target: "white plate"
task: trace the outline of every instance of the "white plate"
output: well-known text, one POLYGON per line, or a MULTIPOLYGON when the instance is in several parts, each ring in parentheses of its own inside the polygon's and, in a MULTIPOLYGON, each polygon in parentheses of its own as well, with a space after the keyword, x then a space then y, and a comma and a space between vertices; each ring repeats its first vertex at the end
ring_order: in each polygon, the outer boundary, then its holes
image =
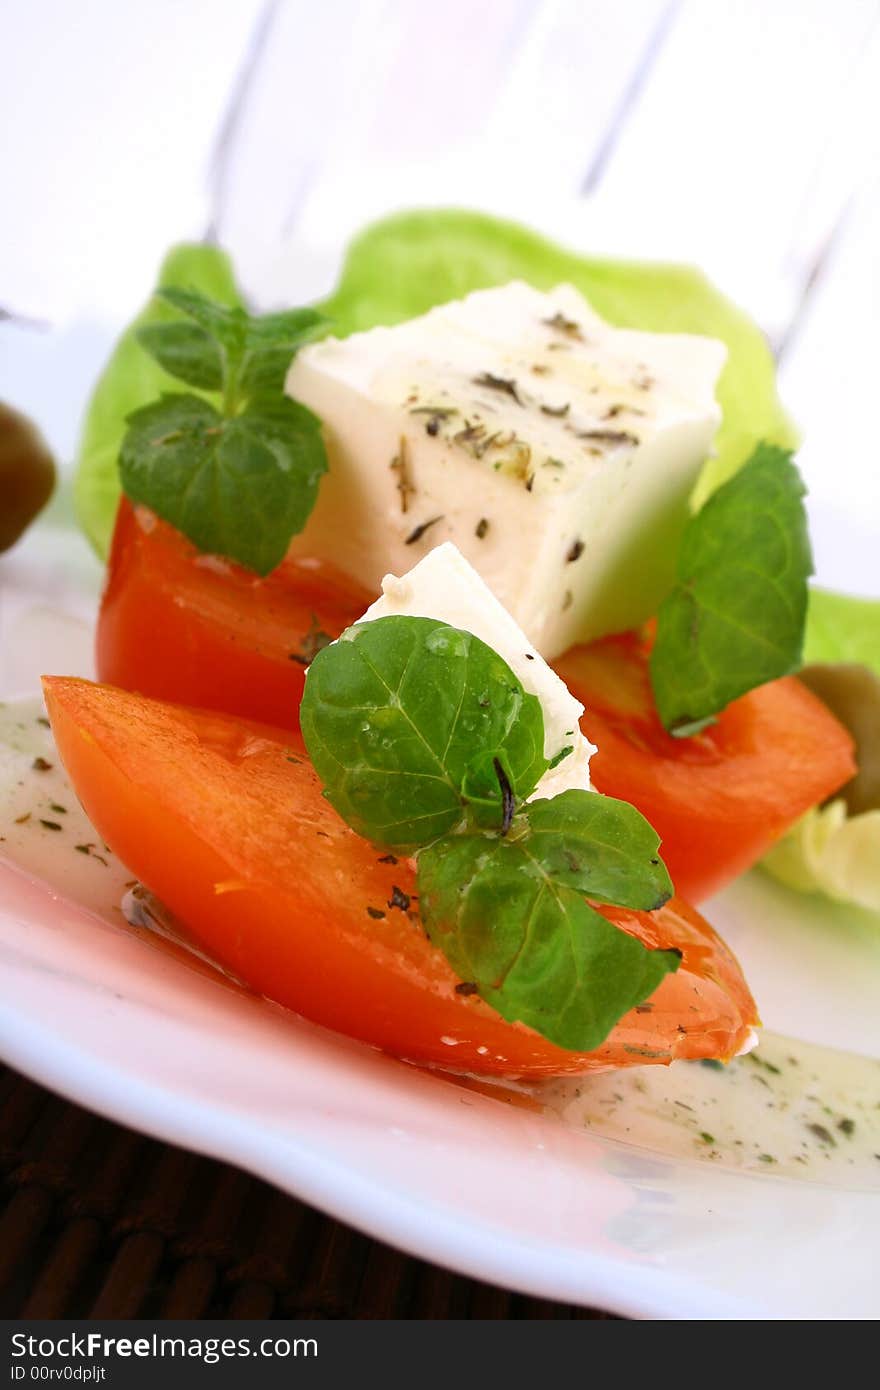
MULTIPOLYGON (((880 1193, 735 1171, 585 1134, 554 1119, 487 1098, 347 1042, 236 990, 91 911, 87 889, 74 886, 60 852, 52 864, 53 886, 0 864, 0 1050, 9 1063, 70 1098, 145 1132, 239 1164, 381 1239, 465 1273, 535 1294, 653 1318, 874 1317, 880 1306, 871 1268, 880 1233, 880 1193)), ((880 1056, 877 991, 880 980, 880 932, 872 919, 789 894, 761 876, 752 874, 708 910, 740 953, 768 1024, 794 1036, 880 1056)), ((40 666, 87 671, 91 630, 81 617, 94 602, 95 576, 73 541, 38 532, 25 543, 3 587, 0 626, 6 682, 32 689, 40 666), (57 617, 59 590, 78 623, 57 617)))

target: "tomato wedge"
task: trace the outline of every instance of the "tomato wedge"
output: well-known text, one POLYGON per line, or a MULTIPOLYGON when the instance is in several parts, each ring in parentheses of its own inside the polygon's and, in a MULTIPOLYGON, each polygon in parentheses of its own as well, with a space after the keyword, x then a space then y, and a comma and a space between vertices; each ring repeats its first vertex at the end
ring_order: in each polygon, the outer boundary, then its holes
POLYGON ((733 954, 694 910, 677 900, 653 915, 607 909, 612 920, 653 947, 677 947, 684 955, 678 973, 666 977, 651 1000, 623 1018, 603 1045, 590 1055, 564 1051, 523 1025, 507 1023, 478 997, 456 993, 457 981, 443 955, 426 940, 415 909, 413 871, 407 860, 392 861, 351 831, 330 807, 296 736, 212 712, 184 709, 74 678, 46 678, 46 700, 58 749, 79 797, 98 832, 140 880, 166 904, 202 947, 261 993, 313 1020, 413 1061, 472 1073, 539 1076, 698 1057, 729 1057, 743 1045, 756 1018, 754 1002, 733 954))
MULTIPOLYGON (((681 896, 698 903, 752 865, 801 814, 842 785, 854 773, 851 739, 826 708, 793 677, 767 684, 732 704, 711 729, 692 739, 674 739, 663 730, 656 715, 647 672, 648 640, 631 633, 570 651, 554 665, 588 710, 583 729, 600 748, 591 766, 598 789, 635 803, 661 834, 664 856, 681 896)), ((305 660, 317 630, 334 637, 361 614, 372 598, 318 562, 286 562, 264 581, 235 566, 202 555, 172 527, 123 499, 119 510, 96 640, 99 679, 158 698, 238 714, 284 728, 297 729, 305 660)))
POLYGON ((570 650, 554 666, 587 710, 581 725, 599 749, 591 761, 591 777, 598 790, 635 804, 661 836, 663 856, 678 893, 698 903, 754 864, 801 814, 845 783, 855 771, 852 737, 830 712, 797 678, 788 677, 766 684, 735 701, 703 733, 687 739, 674 738, 663 729, 656 712, 648 672, 650 636, 631 633, 570 650))
POLYGON ((317 561, 286 562, 264 580, 236 565, 202 554, 174 528, 123 498, 119 507, 97 630, 96 659, 100 679, 156 697, 199 707, 231 711, 283 727, 297 727, 305 668, 322 633, 334 638, 361 614, 372 599, 327 565, 317 561))

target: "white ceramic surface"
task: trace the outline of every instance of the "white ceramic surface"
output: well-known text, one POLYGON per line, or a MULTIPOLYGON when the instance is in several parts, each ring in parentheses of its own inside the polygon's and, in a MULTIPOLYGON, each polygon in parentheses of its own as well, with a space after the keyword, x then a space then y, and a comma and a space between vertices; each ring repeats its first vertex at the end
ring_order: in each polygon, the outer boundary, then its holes
MULTIPOLYGON (((872 1266, 880 1232, 880 1192, 741 1173, 594 1137, 546 1117, 479 1095, 323 1032, 206 974, 193 962, 177 959, 57 892, 66 877, 52 870, 56 887, 0 864, 0 1052, 12 1065, 74 1100, 159 1137, 235 1162, 382 1239, 471 1275, 537 1294, 654 1318, 874 1317, 880 1308, 872 1266)), ((756 873, 719 898, 707 910, 739 950, 768 1024, 778 1031, 880 1057, 877 987, 880 982, 880 929, 873 919, 790 894, 756 873)), ((6 586, 0 608, 6 677, 22 691, 55 653, 68 669, 88 669, 89 625, 53 619, 39 595, 6 586)), ((84 565, 75 584, 63 565, 59 585, 80 615, 93 587, 84 565)), ((39 532, 25 543, 25 553, 48 554, 39 532)))
POLYGON ((673 1160, 570 1130, 558 1123, 458 1088, 325 1033, 222 985, 7 869, 0 880, 0 957, 2 964, 0 1047, 10 1063, 73 1099, 157 1136, 236 1162, 382 1239, 467 1273, 541 1295, 654 1317, 872 1317, 879 1311, 871 1269, 880 1232, 879 1194, 723 1171, 697 1161, 673 1160))

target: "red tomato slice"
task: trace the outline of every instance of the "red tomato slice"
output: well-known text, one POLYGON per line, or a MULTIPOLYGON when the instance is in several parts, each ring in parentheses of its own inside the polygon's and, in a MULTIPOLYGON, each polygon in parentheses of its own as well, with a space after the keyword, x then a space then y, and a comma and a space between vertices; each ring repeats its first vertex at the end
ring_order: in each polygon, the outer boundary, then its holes
POLYGON ((554 666, 587 711, 581 725, 599 750, 591 761, 591 777, 598 790, 635 804, 661 836, 662 853, 678 893, 697 903, 752 866, 800 815, 844 784, 855 772, 852 738, 825 706, 793 676, 769 683, 732 702, 715 723, 696 736, 680 740, 666 733, 657 716, 648 674, 649 637, 627 634, 570 650, 554 666))
POLYGON ((346 827, 327 802, 298 741, 269 728, 210 712, 188 710, 73 678, 46 678, 46 698, 58 749, 79 796, 96 829, 138 878, 183 922, 199 944, 258 991, 314 1021, 413 1061, 479 1074, 537 1076, 698 1057, 729 1057, 741 1047, 756 1019, 755 1004, 733 954, 693 909, 677 899, 653 915, 608 909, 610 919, 653 947, 676 947, 684 954, 678 973, 665 978, 649 1003, 625 1016, 599 1050, 586 1055, 562 1050, 523 1025, 506 1023, 480 998, 456 993, 457 977, 422 932, 413 900, 414 875, 408 861, 392 862, 346 827))
POLYGON ((286 562, 264 580, 235 565, 202 554, 174 528, 123 498, 118 513, 97 630, 96 657, 100 679, 158 698, 238 713, 282 727, 297 728, 306 661, 314 654, 309 645, 319 631, 334 638, 362 613, 372 598, 320 561, 286 562))
MULTIPOLYGON (((848 780, 854 770, 849 736, 822 704, 793 678, 767 684, 734 703, 711 729, 694 739, 672 739, 658 722, 648 679, 646 642, 632 634, 573 650, 553 664, 587 708, 584 730, 600 748, 591 766, 598 789, 634 803, 657 828, 678 893, 698 903, 750 866, 806 810, 848 780)), ((372 599, 323 565, 286 562, 264 581, 233 565, 202 555, 172 527, 123 499, 119 510, 97 635, 97 664, 100 680, 162 699, 225 711, 295 730, 303 684, 303 646, 317 627, 333 638, 360 615, 372 599)))
MULTIPOLYGON (((674 884, 688 901, 700 902, 753 864, 800 815, 846 782, 854 770, 851 740, 827 709, 796 680, 772 681, 731 705, 713 727, 692 739, 670 738, 656 716, 646 667, 649 645, 633 633, 568 652, 554 666, 588 710, 584 730, 600 748, 592 764, 596 788, 635 804, 659 832, 674 884)), ((298 728, 304 666, 311 636, 319 629, 333 638, 359 616, 372 598, 320 562, 287 562, 263 580, 233 565, 200 554, 175 528, 122 498, 97 632, 97 671, 101 680, 163 699, 239 714, 284 728, 298 728)))

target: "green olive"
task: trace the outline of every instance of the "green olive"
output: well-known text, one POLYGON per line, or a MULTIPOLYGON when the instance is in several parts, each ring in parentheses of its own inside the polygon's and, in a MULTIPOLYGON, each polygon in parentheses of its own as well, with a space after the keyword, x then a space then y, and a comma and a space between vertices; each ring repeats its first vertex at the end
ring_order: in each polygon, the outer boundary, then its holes
POLYGON ((843 797, 851 815, 880 808, 880 678, 868 667, 860 664, 834 663, 818 663, 804 667, 799 674, 802 681, 816 694, 853 736, 858 773, 835 796, 843 797))
POLYGON ((16 542, 50 497, 55 483, 55 466, 53 458, 43 438, 28 418, 0 401, 0 552, 7 550, 16 542))

